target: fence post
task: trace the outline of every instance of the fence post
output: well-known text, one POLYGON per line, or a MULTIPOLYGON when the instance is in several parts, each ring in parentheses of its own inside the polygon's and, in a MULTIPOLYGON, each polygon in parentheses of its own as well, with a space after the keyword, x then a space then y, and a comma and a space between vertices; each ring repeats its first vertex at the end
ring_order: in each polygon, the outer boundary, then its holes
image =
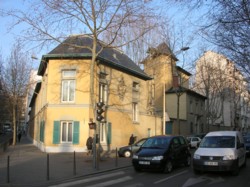
POLYGON ((11 182, 10 181, 9 170, 10 172, 9 164, 10 160, 10 156, 8 154, 7 161, 7 183, 11 182))
POLYGON ((47 180, 51 180, 49 178, 49 154, 47 154, 47 180))
POLYGON ((74 158, 73 163, 73 175, 76 175, 76 159, 75 150, 74 152, 74 156, 73 160, 74 158))
POLYGON ((115 164, 116 168, 118 165, 118 152, 116 147, 116 151, 115 164))

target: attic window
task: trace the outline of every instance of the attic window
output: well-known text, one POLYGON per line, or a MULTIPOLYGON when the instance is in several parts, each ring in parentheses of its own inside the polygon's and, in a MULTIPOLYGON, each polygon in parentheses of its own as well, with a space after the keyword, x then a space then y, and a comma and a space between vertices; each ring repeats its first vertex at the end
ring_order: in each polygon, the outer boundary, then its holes
POLYGON ((106 79, 107 74, 103 72, 102 72, 99 74, 99 78, 102 79, 106 79))
POLYGON ((139 83, 137 82, 133 82, 132 88, 133 86, 133 91, 139 91, 139 83))
POLYGON ((104 72, 100 72, 99 77, 99 82, 103 84, 107 84, 107 75, 109 75, 104 72))
POLYGON ((117 60, 118 60, 117 57, 118 56, 114 53, 113 52, 113 57, 117 60))

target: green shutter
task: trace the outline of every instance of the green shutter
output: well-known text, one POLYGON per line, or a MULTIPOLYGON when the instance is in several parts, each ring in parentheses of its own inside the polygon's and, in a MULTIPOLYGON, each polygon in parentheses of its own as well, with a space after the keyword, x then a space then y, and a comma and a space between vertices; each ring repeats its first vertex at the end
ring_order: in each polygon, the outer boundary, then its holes
POLYGON ((73 134, 73 144, 79 144, 79 121, 74 121, 73 134))
POLYGON ((111 144, 112 138, 112 123, 108 123, 107 136, 107 143, 108 145, 111 144))
POLYGON ((40 141, 43 142, 44 142, 44 133, 45 125, 45 121, 41 121, 40 124, 40 141))
POLYGON ((54 121, 54 125, 53 138, 53 144, 59 144, 60 142, 60 121, 54 121))

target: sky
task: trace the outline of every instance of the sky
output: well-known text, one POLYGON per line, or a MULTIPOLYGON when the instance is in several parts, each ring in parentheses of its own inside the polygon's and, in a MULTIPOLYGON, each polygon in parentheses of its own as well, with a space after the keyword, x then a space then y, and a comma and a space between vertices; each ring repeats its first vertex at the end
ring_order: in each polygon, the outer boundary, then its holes
MULTIPOLYGON (((0 33, 1 37, 0 44, 0 49, 2 56, 4 59, 8 57, 10 54, 10 52, 18 37, 18 36, 25 27, 20 25, 9 31, 8 28, 10 23, 12 23, 12 18, 0 17, 0 33)), ((0 8, 7 9, 14 8, 21 8, 25 10, 26 7, 24 6, 23 1, 19 0, 0 0, 0 8)), ((43 53, 47 53, 45 51, 38 53, 27 50, 27 51, 24 52, 29 52, 31 56, 32 55, 37 56, 38 59, 41 59, 43 53)), ((32 61, 34 69, 35 68, 37 68, 39 64, 39 60, 35 60, 33 59, 32 61)))
MULTIPOLYGON (((174 32, 176 32, 176 36, 178 37, 184 33, 185 39, 183 46, 179 46, 178 48, 185 47, 191 47, 185 54, 186 58, 180 55, 176 57, 180 59, 179 63, 181 64, 188 59, 190 61, 194 61, 197 56, 197 47, 201 41, 197 36, 196 32, 194 28, 194 24, 198 17, 199 12, 193 13, 192 15, 188 15, 182 8, 173 6, 173 4, 170 5, 165 3, 161 10, 163 14, 166 14, 171 21, 174 26, 174 32)), ((6 18, 0 17, 0 32, 1 36, 0 45, 0 49, 3 57, 6 58, 10 53, 11 48, 15 41, 18 35, 25 26, 19 26, 13 30, 12 29, 9 33, 7 29, 8 28, 8 24, 12 22, 11 18, 6 18)), ((24 1, 18 0, 0 0, 0 8, 6 9, 15 8, 20 8, 24 9, 27 7, 21 3, 24 1)), ((41 59, 42 55, 48 53, 48 49, 44 49, 43 51, 38 52, 32 51, 28 51, 39 59, 41 59)), ((39 62, 34 62, 35 65, 38 65, 39 62)))
MULTIPOLYGON (((20 27, 15 29, 12 31, 8 32, 7 27, 8 29, 8 24, 13 21, 9 18, 6 18, 0 17, 0 31, 1 37, 0 44, 0 48, 4 57, 5 56, 8 54, 9 54, 9 49, 10 51, 11 47, 15 40, 15 35, 21 31, 21 29, 20 27)), ((21 1, 17 0, 0 0, 0 8, 7 9, 12 8, 23 7, 21 1)))

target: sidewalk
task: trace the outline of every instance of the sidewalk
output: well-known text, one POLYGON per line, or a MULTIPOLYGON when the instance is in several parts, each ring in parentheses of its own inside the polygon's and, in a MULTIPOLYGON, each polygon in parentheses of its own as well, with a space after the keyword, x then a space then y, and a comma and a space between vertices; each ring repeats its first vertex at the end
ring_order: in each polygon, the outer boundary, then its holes
POLYGON ((109 157, 104 159, 99 160, 99 168, 98 170, 93 167, 93 160, 92 156, 87 156, 86 153, 75 153, 75 168, 74 165, 74 153, 49 153, 49 154, 42 152, 35 146, 32 143, 26 136, 23 136, 20 143, 18 143, 14 146, 10 145, 4 153, 0 153, 0 186, 16 186, 20 187, 23 186, 27 187, 36 186, 46 186, 51 185, 59 181, 66 180, 86 175, 93 174, 98 172, 102 172, 106 170, 117 169, 121 167, 126 167, 131 166, 131 159, 127 158, 117 158, 117 161, 114 154, 109 157), (9 159, 9 176, 7 169, 8 157, 9 159))

